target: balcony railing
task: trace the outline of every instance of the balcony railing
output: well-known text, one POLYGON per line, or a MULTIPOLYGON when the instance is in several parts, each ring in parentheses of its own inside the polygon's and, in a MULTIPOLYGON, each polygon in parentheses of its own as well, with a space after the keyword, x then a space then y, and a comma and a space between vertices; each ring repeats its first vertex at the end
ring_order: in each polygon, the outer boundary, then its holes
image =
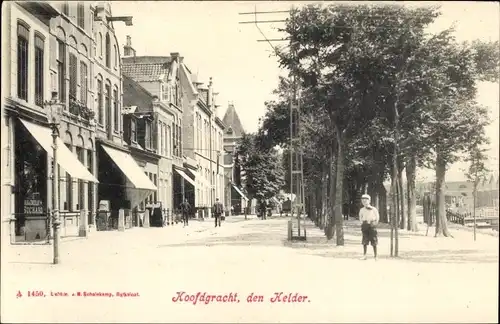
POLYGON ((84 104, 81 102, 77 100, 70 98, 69 107, 69 112, 74 115, 79 116, 88 121, 93 120, 95 116, 95 113, 84 104))

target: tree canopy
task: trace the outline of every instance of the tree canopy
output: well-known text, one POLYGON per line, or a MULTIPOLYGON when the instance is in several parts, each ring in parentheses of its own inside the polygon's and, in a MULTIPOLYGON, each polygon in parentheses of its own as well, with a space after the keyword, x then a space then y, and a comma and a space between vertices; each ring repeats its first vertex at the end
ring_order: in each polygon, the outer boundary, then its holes
MULTIPOLYGON (((452 28, 433 34, 428 33, 428 27, 441 15, 438 7, 413 8, 399 5, 334 5, 309 5, 292 12, 283 30, 291 41, 287 48, 278 52, 279 64, 298 77, 301 91, 302 129, 306 183, 318 187, 317 179, 325 179, 325 171, 328 180, 329 223, 337 229, 337 244, 343 244, 342 221, 342 207, 345 189, 358 181, 350 195, 357 195, 364 188, 383 198, 386 192, 382 185, 389 173, 394 184, 401 182, 401 171, 408 165, 406 176, 414 191, 415 166, 431 167, 436 170, 438 202, 441 223, 436 228, 436 234, 447 234, 444 213, 444 196, 440 184, 444 183, 446 167, 484 142, 484 128, 488 123, 487 111, 475 102, 477 82, 482 80, 497 81, 499 74, 499 42, 457 42, 452 28)), ((287 146, 289 141, 289 99, 290 83, 281 79, 277 87, 278 99, 266 103, 267 110, 262 122, 260 132, 269 144, 287 146)))

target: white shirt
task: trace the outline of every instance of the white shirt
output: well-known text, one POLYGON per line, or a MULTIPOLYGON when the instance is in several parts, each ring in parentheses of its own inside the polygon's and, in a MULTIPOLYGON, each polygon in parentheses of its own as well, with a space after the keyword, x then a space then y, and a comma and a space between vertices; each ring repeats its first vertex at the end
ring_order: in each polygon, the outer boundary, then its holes
POLYGON ((368 206, 368 208, 366 207, 361 208, 359 214, 359 218, 361 222, 365 221, 369 223, 371 222, 378 223, 379 221, 379 214, 377 208, 376 208, 372 206, 368 206))

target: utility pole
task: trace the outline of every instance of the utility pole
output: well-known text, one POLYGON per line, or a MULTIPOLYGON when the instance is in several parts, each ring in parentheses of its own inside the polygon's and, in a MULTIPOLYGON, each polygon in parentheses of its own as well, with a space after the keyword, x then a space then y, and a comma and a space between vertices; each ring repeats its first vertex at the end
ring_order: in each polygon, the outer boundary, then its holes
MULTIPOLYGON (((292 203, 291 213, 292 219, 295 210, 297 216, 298 238, 306 239, 305 222, 304 216, 303 235, 301 235, 301 217, 304 210, 304 194, 303 171, 303 164, 302 143, 300 123, 300 103, 299 84, 297 78, 297 69, 298 61, 295 45, 291 44, 291 52, 294 62, 290 72, 290 79, 289 83, 290 89, 289 99, 290 105, 290 195, 295 194, 295 198, 292 203)), ((258 25, 260 23, 269 23, 286 22, 286 20, 265 20, 261 21, 257 20, 257 14, 268 14, 287 13, 291 14, 292 24, 294 23, 293 10, 292 6, 292 10, 280 11, 265 11, 257 12, 256 7, 254 12, 239 13, 242 15, 246 15, 250 14, 254 15, 254 21, 249 21, 239 22, 242 24, 254 23, 261 34, 265 38, 258 42, 266 41, 271 46, 277 56, 280 55, 271 42, 290 41, 286 38, 278 39, 268 39, 258 25)))

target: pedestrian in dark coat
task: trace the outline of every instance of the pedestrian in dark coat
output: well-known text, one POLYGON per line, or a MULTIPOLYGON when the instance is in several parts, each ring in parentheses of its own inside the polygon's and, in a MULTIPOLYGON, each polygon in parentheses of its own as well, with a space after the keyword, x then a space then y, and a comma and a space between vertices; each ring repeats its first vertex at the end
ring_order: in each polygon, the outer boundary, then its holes
POLYGON ((221 202, 220 202, 218 198, 216 198, 216 201, 213 206, 212 213, 214 214, 215 222, 215 227, 219 226, 220 228, 221 226, 221 219, 223 211, 223 206, 221 202))
POLYGON ((190 214, 191 207, 186 198, 183 203, 181 203, 180 207, 182 215, 183 221, 184 226, 188 226, 189 212, 190 214))

